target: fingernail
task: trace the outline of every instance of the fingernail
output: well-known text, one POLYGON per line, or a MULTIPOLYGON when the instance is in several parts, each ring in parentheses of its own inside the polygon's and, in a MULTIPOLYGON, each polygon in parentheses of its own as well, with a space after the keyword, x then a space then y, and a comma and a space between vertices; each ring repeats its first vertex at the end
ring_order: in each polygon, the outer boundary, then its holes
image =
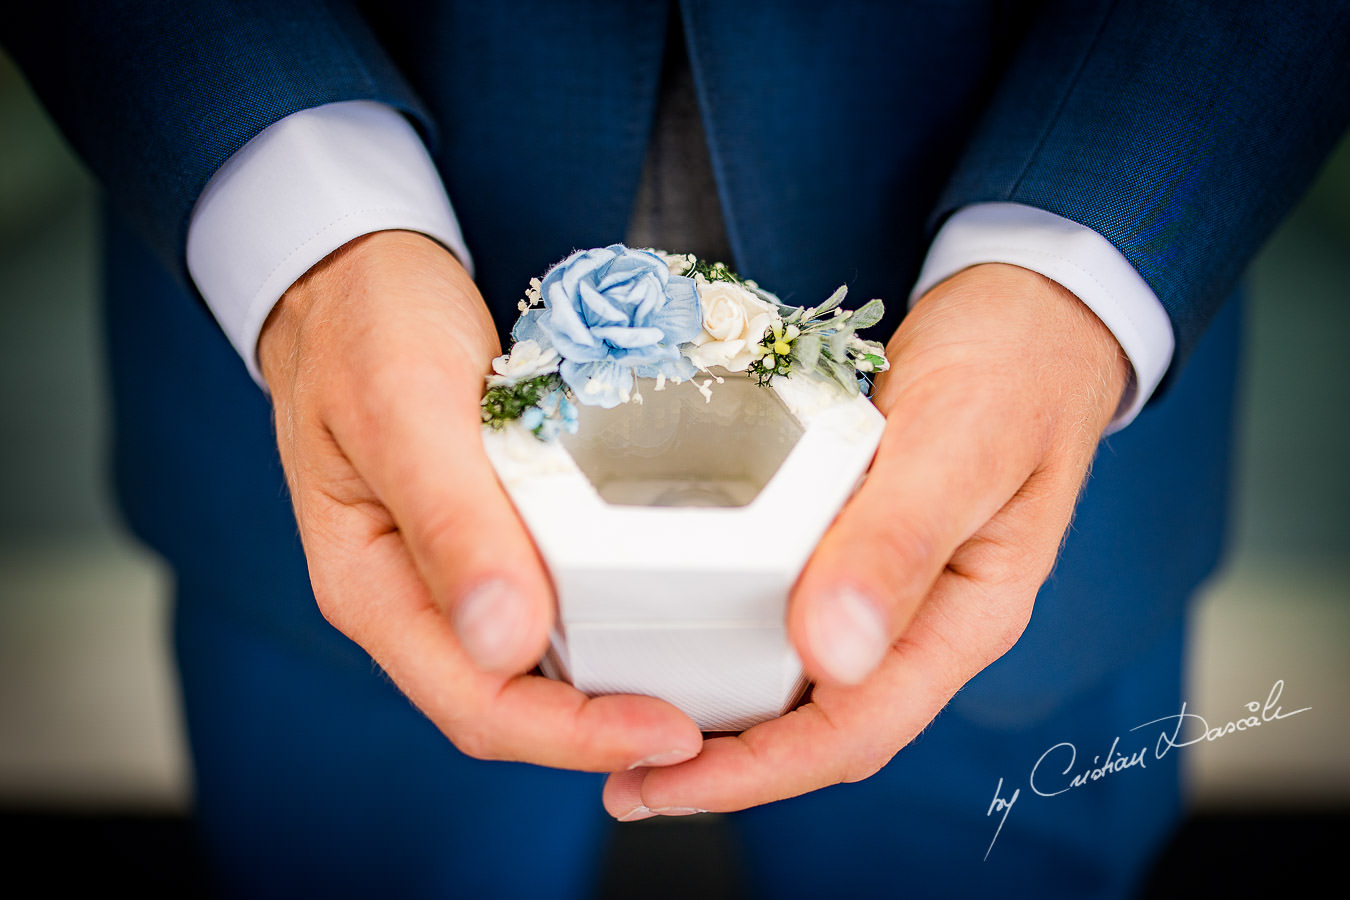
POLYGON ((842 588, 822 598, 817 606, 813 622, 812 645, 816 658, 826 674, 837 681, 847 684, 859 684, 879 665, 889 645, 885 622, 875 604, 860 592, 850 588, 842 588))
POLYGON ((665 807, 650 810, 651 813, 666 816, 685 816, 709 812, 707 810, 689 807, 665 807))
POLYGON ((671 750, 651 755, 627 767, 629 771, 643 767, 657 767, 674 765, 692 758, 697 755, 697 751, 679 750, 671 750))
POLYGON ((453 613, 452 624, 466 652, 481 669, 494 670, 505 667, 511 660, 527 625, 527 607, 522 595, 506 582, 494 580, 482 584, 463 598, 453 613))
POLYGON ((643 805, 640 804, 635 807, 623 815, 618 817, 616 821, 623 822, 630 822, 650 818, 657 814, 643 805))

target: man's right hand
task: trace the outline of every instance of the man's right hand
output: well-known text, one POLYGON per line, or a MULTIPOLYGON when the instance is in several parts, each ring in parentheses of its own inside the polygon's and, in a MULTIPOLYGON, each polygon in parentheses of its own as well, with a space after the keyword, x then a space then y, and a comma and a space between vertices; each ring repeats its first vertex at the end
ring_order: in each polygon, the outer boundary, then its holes
POLYGON ((319 607, 328 621, 363 647, 405 693, 461 750, 472 756, 594 771, 679 763, 696 755, 703 745, 696 725, 676 708, 657 699, 627 695, 589 699, 569 685, 527 674, 544 652, 554 609, 550 582, 527 533, 501 488, 482 447, 478 404, 491 359, 499 353, 496 331, 476 286, 454 256, 421 234, 389 230, 360 237, 331 254, 288 290, 271 315, 259 339, 260 364, 272 396, 279 447, 319 607))

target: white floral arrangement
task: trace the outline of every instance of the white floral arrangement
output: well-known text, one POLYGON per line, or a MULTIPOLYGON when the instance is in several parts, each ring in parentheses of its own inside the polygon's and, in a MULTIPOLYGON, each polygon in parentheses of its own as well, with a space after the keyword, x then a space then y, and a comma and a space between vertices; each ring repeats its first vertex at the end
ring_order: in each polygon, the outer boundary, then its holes
POLYGON ((495 429, 517 419, 540 440, 554 440, 562 431, 577 432, 577 403, 608 408, 642 400, 638 379, 654 379, 653 390, 690 379, 709 401, 713 384, 723 382, 723 373, 744 374, 766 387, 775 378, 809 374, 822 376, 850 396, 869 389, 871 375, 889 368, 882 344, 858 337, 857 332, 880 321, 884 305, 876 298, 851 313, 839 307, 848 290, 842 285, 824 303, 811 308, 789 306, 751 280, 743 279, 722 263, 708 263, 692 255, 614 246, 577 251, 529 283, 508 352, 493 361, 482 406, 482 421, 495 429))

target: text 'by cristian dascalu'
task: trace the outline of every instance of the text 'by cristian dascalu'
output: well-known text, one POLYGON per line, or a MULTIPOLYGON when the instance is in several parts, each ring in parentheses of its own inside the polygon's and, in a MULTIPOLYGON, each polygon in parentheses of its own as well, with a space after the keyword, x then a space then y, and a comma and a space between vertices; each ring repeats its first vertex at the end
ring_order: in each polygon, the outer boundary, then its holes
MULTIPOLYGON (((1212 742, 1237 732, 1246 731, 1308 711, 1311 706, 1285 712, 1279 704, 1285 683, 1279 679, 1273 685, 1264 703, 1255 700, 1244 704, 1248 715, 1212 727, 1202 715, 1188 711, 1184 700, 1179 713, 1158 718, 1133 727, 1129 732, 1136 732, 1160 725, 1157 741, 1150 747, 1147 741, 1136 750, 1121 752, 1119 735, 1113 739, 1105 756, 1093 756, 1091 764, 1080 765, 1078 749, 1073 743, 1061 742, 1047 749, 1033 765, 1026 785, 1037 796, 1049 799, 1132 768, 1146 768, 1150 759, 1159 760, 1172 750, 1203 742, 1212 742)), ((985 855, 987 859, 1009 814, 1021 796, 1021 788, 1014 789, 1009 797, 1004 795, 1004 780, 1000 778, 986 816, 1002 815, 985 855)))

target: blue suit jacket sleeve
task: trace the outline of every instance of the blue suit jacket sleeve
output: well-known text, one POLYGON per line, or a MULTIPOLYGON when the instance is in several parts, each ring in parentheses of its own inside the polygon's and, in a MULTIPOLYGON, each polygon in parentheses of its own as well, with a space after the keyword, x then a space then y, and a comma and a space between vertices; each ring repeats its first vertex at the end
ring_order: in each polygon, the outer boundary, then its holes
POLYGON ((8 3, 0 14, 0 37, 63 132, 105 187, 124 215, 144 236, 163 264, 187 286, 184 250, 192 206, 212 175, 226 160, 266 126, 298 110, 340 100, 371 98, 412 114, 426 132, 430 121, 399 73, 349 4, 302 0, 214 0, 80 3, 55 0, 44 3, 8 3))
POLYGON ((981 201, 1012 201, 1040 207, 1095 229, 1118 248, 1154 290, 1169 313, 1178 342, 1172 371, 1187 355, 1255 252, 1304 190, 1350 118, 1350 4, 1339 2, 1268 3, 1263 0, 1127 0, 1091 2, 1055 2, 1028 35, 968 146, 936 210, 933 226, 962 206, 981 201))

